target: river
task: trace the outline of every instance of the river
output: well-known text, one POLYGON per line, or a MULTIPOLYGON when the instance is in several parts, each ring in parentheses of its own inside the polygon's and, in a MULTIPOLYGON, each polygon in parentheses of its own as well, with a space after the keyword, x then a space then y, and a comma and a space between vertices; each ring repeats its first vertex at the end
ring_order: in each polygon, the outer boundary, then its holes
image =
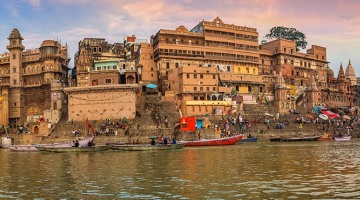
POLYGON ((12 198, 17 199, 353 199, 360 198, 360 140, 353 140, 349 142, 315 142, 281 143, 260 142, 218 147, 187 148, 173 151, 135 152, 110 151, 98 153, 57 153, 35 152, 12 152, 7 149, 0 149, 0 198, 8 199, 12 198))

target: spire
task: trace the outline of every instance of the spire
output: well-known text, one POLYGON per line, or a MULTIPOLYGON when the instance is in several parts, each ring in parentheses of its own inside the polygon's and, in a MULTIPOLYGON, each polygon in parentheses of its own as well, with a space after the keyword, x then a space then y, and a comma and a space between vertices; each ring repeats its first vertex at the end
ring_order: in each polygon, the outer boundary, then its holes
POLYGON ((342 64, 341 62, 340 68, 338 74, 337 80, 345 80, 346 79, 345 76, 342 64))
POLYGON ((280 72, 279 76, 278 76, 276 84, 276 88, 282 88, 286 87, 286 85, 285 81, 281 72, 280 72))
POLYGON ((349 64, 347 65, 351 65, 351 62, 349 58, 349 64))

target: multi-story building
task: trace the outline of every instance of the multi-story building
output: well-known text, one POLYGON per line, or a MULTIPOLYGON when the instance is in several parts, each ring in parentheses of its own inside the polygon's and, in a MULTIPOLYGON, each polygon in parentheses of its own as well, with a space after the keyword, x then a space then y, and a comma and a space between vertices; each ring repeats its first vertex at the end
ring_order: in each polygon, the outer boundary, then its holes
POLYGON ((231 98, 225 101, 224 90, 230 93, 230 88, 219 86, 219 82, 218 71, 215 66, 210 67, 188 66, 179 66, 181 67, 169 70, 168 76, 170 81, 169 82, 169 88, 166 90, 174 92, 174 100, 178 107, 184 115, 199 115, 203 114, 212 113, 217 108, 223 111, 226 111, 231 108, 231 98))
MULTIPOLYGON (((7 48, 9 52, 1 55, 0 62, 0 124, 5 125, 23 125, 28 122, 32 122, 44 116, 44 112, 47 111, 46 120, 50 122, 55 123, 59 120, 63 112, 66 97, 62 91, 62 87, 67 86, 67 77, 69 57, 67 51, 67 46, 62 46, 59 42, 51 40, 44 40, 39 48, 24 51, 25 47, 22 44, 23 38, 17 28, 14 28, 8 38, 9 42, 7 48)), ((37 126, 32 126, 33 130, 36 134, 40 128, 37 126)))
POLYGON ((168 70, 188 65, 203 67, 201 66, 214 66, 218 68, 219 72, 232 72, 234 66, 240 66, 257 67, 259 62, 258 33, 256 29, 248 27, 226 24, 218 17, 211 21, 202 21, 190 31, 183 26, 179 26, 176 30, 168 30, 160 29, 152 38, 152 43, 154 50, 154 56, 159 72, 159 77, 160 85, 164 95, 169 81, 167 76, 168 70))
POLYGON ((86 119, 93 120, 103 120, 108 118, 115 119, 120 119, 124 117, 131 119, 135 118, 136 108, 136 94, 138 90, 137 77, 135 69, 135 63, 125 59, 124 50, 124 45, 121 43, 110 44, 101 38, 87 38, 79 42, 79 49, 75 56, 75 62, 77 81, 77 87, 66 88, 65 91, 69 96, 68 111, 69 120, 82 121, 86 119))

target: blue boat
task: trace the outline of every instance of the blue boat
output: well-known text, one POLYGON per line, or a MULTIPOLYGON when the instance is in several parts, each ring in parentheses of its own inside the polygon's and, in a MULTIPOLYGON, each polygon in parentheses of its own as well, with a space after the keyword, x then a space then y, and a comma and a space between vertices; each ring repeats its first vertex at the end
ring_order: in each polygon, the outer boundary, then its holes
POLYGON ((257 142, 257 139, 259 138, 253 137, 249 138, 244 138, 239 141, 240 143, 249 142, 257 142))

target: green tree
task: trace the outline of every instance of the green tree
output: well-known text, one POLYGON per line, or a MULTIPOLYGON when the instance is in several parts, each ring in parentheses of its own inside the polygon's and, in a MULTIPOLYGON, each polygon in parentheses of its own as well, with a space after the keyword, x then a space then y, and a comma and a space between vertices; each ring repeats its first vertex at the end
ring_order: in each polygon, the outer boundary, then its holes
POLYGON ((296 42, 296 46, 298 52, 299 50, 299 48, 305 49, 307 44, 306 38, 305 34, 301 32, 294 28, 292 28, 281 26, 277 26, 270 29, 270 33, 267 34, 263 37, 269 40, 274 39, 284 39, 291 40, 296 42))

